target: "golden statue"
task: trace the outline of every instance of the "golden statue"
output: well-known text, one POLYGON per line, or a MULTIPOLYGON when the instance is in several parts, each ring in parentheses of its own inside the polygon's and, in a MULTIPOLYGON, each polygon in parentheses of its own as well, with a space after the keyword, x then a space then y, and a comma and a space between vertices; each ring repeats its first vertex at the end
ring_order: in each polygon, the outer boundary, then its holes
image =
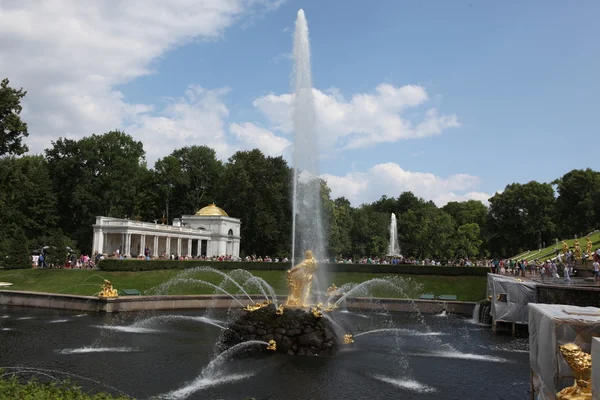
POLYGON ((582 255, 582 251, 580 247, 579 242, 578 240, 575 240, 574 245, 575 260, 580 260, 582 255))
POLYGON ((337 294, 338 288, 335 284, 333 284, 327 289, 326 294, 329 298, 330 297, 333 295, 337 294))
POLYGON ((347 344, 351 344, 354 343, 354 339, 352 334, 345 334, 343 337, 343 343, 347 345, 347 344))
POLYGON ((249 304, 246 307, 242 308, 246 311, 252 312, 268 306, 273 302, 269 300, 265 300, 265 301, 261 303, 249 304))
POLYGON ((587 241, 586 245, 586 249, 585 253, 587 254, 588 258, 591 258, 593 254, 592 251, 592 242, 590 238, 588 237, 586 237, 586 241, 587 241))
POLYGON ((274 340, 269 340, 267 348, 267 350, 275 351, 276 349, 276 341, 274 340))
POLYGON ((592 400, 591 383, 591 372, 592 364, 591 355, 582 351, 580 347, 574 343, 568 343, 559 347, 560 351, 564 358, 572 369, 575 379, 574 385, 566 388, 557 393, 557 400, 592 400))
POLYGON ((276 314, 279 315, 283 315, 284 311, 284 307, 283 304, 281 304, 277 307, 276 312, 276 314))
POLYGON ((565 254, 569 251, 569 245, 564 241, 562 241, 562 253, 565 254))
POLYGON ((287 273, 287 283, 289 291, 288 297, 286 305, 291 306, 295 306, 308 307, 308 301, 311 290, 313 275, 317 268, 317 261, 314 257, 312 251, 307 250, 305 254, 305 258, 302 262, 291 269, 287 273))
POLYGON ((322 311, 318 308, 311 308, 310 310, 314 317, 317 318, 322 318, 323 316, 322 311))
POLYGON ((119 297, 118 296, 118 290, 114 289, 110 281, 108 280, 104 280, 104 282, 102 285, 102 290, 98 293, 98 297, 113 298, 119 297))

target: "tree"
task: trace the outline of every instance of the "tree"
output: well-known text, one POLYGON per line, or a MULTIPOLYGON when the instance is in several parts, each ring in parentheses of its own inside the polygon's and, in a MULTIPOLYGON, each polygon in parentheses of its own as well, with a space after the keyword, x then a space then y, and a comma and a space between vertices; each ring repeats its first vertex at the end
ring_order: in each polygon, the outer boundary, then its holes
POLYGON ((27 92, 22 89, 17 90, 9 86, 9 79, 4 79, 0 84, 0 157, 6 155, 20 155, 28 151, 28 147, 22 143, 22 139, 28 136, 28 131, 27 124, 21 120, 20 115, 22 108, 21 101, 27 92))
POLYGON ((600 172, 594 171, 589 168, 585 170, 572 170, 554 182, 557 186, 558 197, 556 203, 558 217, 557 221, 560 227, 562 235, 571 237, 575 235, 582 236, 595 229, 600 228, 600 172))
POLYGON ((554 219, 555 209, 555 201, 554 192, 550 184, 533 181, 526 184, 514 183, 506 186, 504 191, 493 196, 490 200, 490 211, 488 217, 489 230, 494 233, 489 239, 489 245, 492 253, 507 256, 535 247, 541 247, 545 241, 550 242, 555 231, 554 219))
POLYGON ((458 227, 455 239, 456 255, 457 257, 466 258, 478 256, 480 253, 480 247, 482 243, 480 235, 480 226, 476 223, 468 223, 458 227))
POLYGON ((459 226, 472 223, 476 223, 480 227, 484 227, 488 211, 487 207, 480 201, 474 200, 470 200, 463 202, 449 202, 441 209, 451 215, 454 220, 457 224, 459 226))
POLYGON ((53 191, 47 165, 42 156, 25 156, 20 158, 10 157, 0 158, 0 254, 7 255, 4 259, 6 268, 24 267, 31 267, 31 251, 40 248, 41 238, 50 229, 55 229, 58 222, 56 197, 53 191))
POLYGON ((241 218, 241 249, 244 254, 256 254, 261 256, 272 255, 289 255, 291 244, 291 171, 283 157, 266 157, 259 149, 251 151, 240 151, 234 154, 227 163, 222 183, 222 203, 225 210, 232 215, 241 218))
POLYGON ((52 148, 46 150, 46 156, 51 174, 54 189, 57 194, 60 226, 69 236, 76 240, 77 245, 83 252, 91 252, 92 244, 92 226, 99 215, 123 218, 134 218, 139 210, 138 196, 143 193, 141 189, 146 168, 142 143, 121 131, 112 131, 105 134, 85 137, 78 141, 61 138, 53 143, 52 148))
POLYGON ((215 150, 205 146, 192 146, 182 148, 174 151, 170 157, 176 160, 179 168, 179 172, 174 189, 177 197, 177 207, 175 210, 178 215, 195 212, 204 205, 214 202, 219 198, 220 185, 224 171, 223 163, 217 159, 215 150))
POLYGON ((155 162, 154 174, 155 172, 155 182, 160 195, 159 204, 164 205, 163 211, 167 221, 170 221, 170 212, 173 199, 176 203, 175 210, 181 210, 183 207, 179 205, 180 200, 175 194, 175 189, 182 186, 183 178, 181 172, 181 167, 177 158, 173 156, 168 156, 155 162))
POLYGON ((351 234, 353 222, 352 217, 353 210, 349 200, 343 197, 335 199, 332 203, 332 216, 329 231, 329 247, 328 252, 333 256, 343 256, 347 257, 352 255, 352 243, 351 234))

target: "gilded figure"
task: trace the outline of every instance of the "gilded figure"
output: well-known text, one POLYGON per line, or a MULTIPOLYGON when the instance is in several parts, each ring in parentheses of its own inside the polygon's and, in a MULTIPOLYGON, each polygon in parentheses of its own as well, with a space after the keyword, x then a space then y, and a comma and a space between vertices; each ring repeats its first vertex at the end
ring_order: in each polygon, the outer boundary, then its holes
POLYGON ((582 349, 576 343, 568 343, 559 347, 560 351, 565 360, 569 365, 573 372, 575 379, 573 386, 568 387, 557 393, 556 400, 592 400, 591 383, 591 372, 592 364, 591 355, 582 351, 582 349))
POLYGON ((569 251, 569 245, 564 241, 562 241, 562 253, 565 254, 569 251))
POLYGON ((313 276, 317 268, 317 261, 314 257, 312 251, 307 250, 305 254, 305 259, 287 272, 287 284, 289 292, 286 305, 291 306, 296 306, 307 307, 311 291, 313 276))
POLYGON ((581 260, 582 256, 582 251, 579 244, 579 240, 575 240, 574 245, 574 249, 575 259, 577 260, 581 260))

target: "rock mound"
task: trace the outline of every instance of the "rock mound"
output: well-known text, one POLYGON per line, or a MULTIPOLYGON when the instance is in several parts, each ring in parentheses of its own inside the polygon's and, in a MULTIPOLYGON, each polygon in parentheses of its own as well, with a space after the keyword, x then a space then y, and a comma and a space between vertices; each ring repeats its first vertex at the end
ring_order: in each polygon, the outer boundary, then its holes
POLYGON ((277 315, 275 305, 271 305, 252 312, 240 310, 238 315, 224 333, 223 343, 227 348, 239 343, 250 340, 260 340, 264 341, 275 340, 277 344, 276 352, 294 355, 308 355, 327 356, 334 355, 339 349, 342 339, 337 335, 331 322, 324 317, 320 318, 315 317, 309 310, 298 308, 285 308, 282 315, 277 315))

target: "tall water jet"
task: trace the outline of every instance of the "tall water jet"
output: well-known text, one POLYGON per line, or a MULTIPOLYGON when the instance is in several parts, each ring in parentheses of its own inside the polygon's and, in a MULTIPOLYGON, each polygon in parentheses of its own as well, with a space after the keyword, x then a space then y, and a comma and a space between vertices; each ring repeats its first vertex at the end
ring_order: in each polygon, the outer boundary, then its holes
POLYGON ((398 240, 397 223, 396 215, 392 212, 389 230, 390 239, 389 237, 388 254, 390 256, 396 256, 400 255, 400 249, 398 240))
POLYGON ((297 255, 301 255, 307 250, 312 250, 318 260, 325 257, 325 240, 322 222, 321 182, 319 176, 319 154, 318 135, 316 129, 315 106, 312 88, 310 53, 307 22, 303 10, 299 9, 295 25, 293 57, 294 61, 294 88, 295 98, 293 110, 294 141, 293 160, 293 216, 292 239, 292 265, 297 255))

